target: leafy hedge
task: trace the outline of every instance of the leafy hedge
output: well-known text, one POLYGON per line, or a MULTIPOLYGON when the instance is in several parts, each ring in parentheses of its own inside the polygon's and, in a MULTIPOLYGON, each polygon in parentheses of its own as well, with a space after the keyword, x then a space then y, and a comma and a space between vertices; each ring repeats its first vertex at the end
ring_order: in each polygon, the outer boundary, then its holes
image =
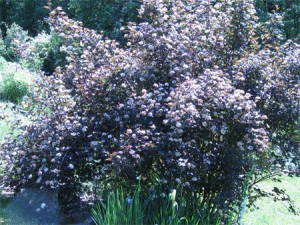
POLYGON ((145 22, 137 24, 131 22, 126 31, 127 47, 123 48, 115 41, 107 38, 93 30, 82 27, 82 23, 68 18, 60 8, 51 13, 51 25, 56 33, 65 39, 68 65, 63 68, 58 67, 54 76, 42 78, 31 101, 36 103, 36 119, 33 125, 26 127, 18 139, 6 142, 0 147, 8 168, 3 181, 18 189, 24 187, 38 187, 44 189, 58 189, 60 197, 73 198, 79 189, 81 182, 92 179, 99 179, 112 186, 136 184, 139 176, 143 187, 164 184, 169 188, 179 185, 185 190, 195 192, 209 204, 220 207, 225 215, 229 215, 234 207, 242 207, 244 199, 251 187, 263 174, 277 172, 279 164, 285 165, 290 158, 296 165, 299 161, 299 147, 292 137, 287 141, 288 135, 283 135, 282 130, 290 133, 297 129, 299 117, 299 80, 300 54, 300 45, 290 41, 281 46, 277 43, 270 45, 274 37, 268 28, 260 27, 252 0, 224 1, 204 1, 182 0, 178 1, 144 0, 138 13, 145 22))

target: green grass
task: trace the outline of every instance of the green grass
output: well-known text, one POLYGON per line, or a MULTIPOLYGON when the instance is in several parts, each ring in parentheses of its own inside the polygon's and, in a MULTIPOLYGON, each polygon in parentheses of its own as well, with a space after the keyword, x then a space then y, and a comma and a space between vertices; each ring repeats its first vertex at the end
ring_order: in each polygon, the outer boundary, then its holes
POLYGON ((28 82, 25 78, 29 76, 28 75, 20 74, 22 72, 17 70, 18 67, 16 66, 15 65, 13 69, 13 64, 6 62, 2 59, 1 61, 0 70, 0 100, 4 101, 8 101, 16 103, 21 102, 23 97, 29 92, 29 86, 28 82), (20 78, 24 77, 24 79, 25 80, 20 80, 20 78))
POLYGON ((29 85, 32 85, 37 76, 38 75, 36 75, 28 70, 29 69, 24 68, 20 65, 16 63, 10 62, 6 62, 0 55, 0 82, 2 79, 2 74, 4 74, 13 73, 15 76, 15 80, 24 82, 25 83, 29 85))
POLYGON ((0 99, 2 100, 9 101, 15 103, 19 103, 22 101, 23 97, 29 93, 29 85, 22 81, 19 81, 14 78, 16 76, 12 73, 5 74, 7 73, 3 74, 2 75, 2 80, 0 83, 0 99))
POLYGON ((17 103, 21 102, 23 97, 29 93, 30 87, 34 82, 36 76, 35 74, 30 72, 26 69, 22 68, 19 64, 15 63, 7 62, 2 58, 0 56, 0 100, 3 101, 8 101, 12 102, 17 103))
MULTIPOLYGON (((300 215, 295 215, 288 211, 287 204, 279 201, 275 202, 271 199, 266 197, 259 200, 256 204, 259 208, 252 210, 248 209, 244 219, 244 224, 247 225, 293 225, 300 224, 300 215)), ((300 177, 295 177, 293 178, 285 176, 282 179, 282 183, 275 182, 269 181, 262 182, 259 186, 266 190, 271 191, 273 187, 277 187, 281 189, 284 189, 295 202, 296 207, 300 210, 300 177)))

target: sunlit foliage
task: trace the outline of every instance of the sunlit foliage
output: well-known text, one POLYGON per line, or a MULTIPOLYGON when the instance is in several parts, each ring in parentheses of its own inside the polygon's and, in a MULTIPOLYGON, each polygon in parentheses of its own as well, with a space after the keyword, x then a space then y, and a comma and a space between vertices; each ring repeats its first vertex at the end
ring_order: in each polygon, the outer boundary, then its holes
POLYGON ((222 1, 170 0, 144 0, 139 12, 144 23, 130 23, 125 31, 128 41, 125 48, 121 48, 117 42, 104 37, 101 33, 82 27, 81 23, 70 19, 59 8, 51 13, 51 25, 54 31, 65 40, 68 65, 64 68, 57 68, 54 76, 44 78, 37 86, 36 94, 30 101, 38 103, 36 111, 40 113, 32 126, 26 127, 18 139, 6 142, 1 148, 7 163, 7 172, 5 181, 18 188, 26 186, 37 186, 41 188, 58 188, 75 192, 81 182, 90 179, 101 179, 112 184, 134 184, 140 176, 143 184, 152 185, 159 183, 182 186, 186 190, 194 191, 209 199, 211 204, 217 204, 228 209, 241 202, 244 196, 245 182, 262 173, 277 170, 273 162, 285 164, 284 155, 293 156, 296 164, 299 153, 296 144, 290 139, 290 148, 285 148, 287 135, 281 132, 294 132, 299 118, 299 77, 300 55, 300 45, 291 41, 282 46, 269 44, 273 37, 269 30, 258 32, 260 26, 252 0, 222 1), (273 149, 281 149, 280 162, 277 152, 273 149))

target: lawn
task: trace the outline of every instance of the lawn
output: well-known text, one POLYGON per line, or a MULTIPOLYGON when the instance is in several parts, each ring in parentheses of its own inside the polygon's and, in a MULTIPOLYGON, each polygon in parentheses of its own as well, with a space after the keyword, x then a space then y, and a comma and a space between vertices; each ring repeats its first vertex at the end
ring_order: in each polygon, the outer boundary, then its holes
POLYGON ((15 74, 15 79, 19 81, 22 81, 30 85, 33 84, 34 80, 35 79, 37 75, 36 74, 31 72, 27 69, 23 67, 19 64, 13 62, 9 62, 5 61, 0 55, 0 82, 2 79, 2 74, 7 73, 11 73, 15 74))
MULTIPOLYGON (((269 198, 261 198, 256 204, 258 207, 258 209, 252 210, 248 210, 245 216, 244 223, 246 225, 293 225, 300 224, 300 215, 295 215, 288 211, 287 205, 282 202, 275 202, 269 198)), ((296 177, 290 178, 292 177, 282 176, 282 183, 276 183, 272 181, 268 181, 262 182, 259 186, 266 190, 271 191, 274 186, 278 187, 278 188, 286 190, 287 194, 289 194, 292 200, 294 200, 299 211, 300 207, 300 177, 296 177)))

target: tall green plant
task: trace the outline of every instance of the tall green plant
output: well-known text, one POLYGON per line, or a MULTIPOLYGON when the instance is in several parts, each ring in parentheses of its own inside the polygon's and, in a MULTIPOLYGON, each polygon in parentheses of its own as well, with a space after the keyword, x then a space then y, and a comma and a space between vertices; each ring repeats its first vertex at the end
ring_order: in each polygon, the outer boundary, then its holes
POLYGON ((132 193, 124 191, 121 187, 107 194, 104 200, 99 202, 97 206, 92 210, 93 219, 96 224, 101 225, 113 225, 124 224, 122 225, 138 224, 143 225, 143 208, 141 200, 141 191, 139 187, 132 193))
MULTIPOLYGON (((148 194, 142 193, 140 187, 139 187, 130 193, 121 188, 115 190, 111 192, 106 196, 104 194, 102 202, 101 200, 96 207, 92 209, 93 219, 96 224, 101 225, 118 225, 116 224, 129 225, 135 224, 142 225, 152 224, 167 225, 220 225, 222 220, 220 212, 217 208, 209 208, 210 206, 198 194, 194 193, 186 195, 182 192, 182 188, 179 192, 175 189, 168 191, 164 191, 160 186, 148 194)), ((228 217, 226 220, 226 224, 231 224, 232 222, 228 217)))
POLYGON ((209 199, 204 199, 200 193, 194 192, 190 192, 188 193, 184 192, 182 188, 174 189, 169 190, 171 191, 164 191, 159 188, 152 193, 144 200, 144 213, 145 215, 144 224, 177 225, 218 225, 226 221, 226 224, 231 224, 231 221, 222 214, 217 205, 212 206, 209 202, 209 199))
POLYGON ((16 80, 14 78, 14 74, 12 73, 7 73, 9 74, 4 73, 3 75, 2 73, 2 78, 0 82, 0 99, 5 101, 9 101, 15 103, 17 103, 21 101, 24 96, 28 93, 29 88, 27 84, 25 82, 16 80))

